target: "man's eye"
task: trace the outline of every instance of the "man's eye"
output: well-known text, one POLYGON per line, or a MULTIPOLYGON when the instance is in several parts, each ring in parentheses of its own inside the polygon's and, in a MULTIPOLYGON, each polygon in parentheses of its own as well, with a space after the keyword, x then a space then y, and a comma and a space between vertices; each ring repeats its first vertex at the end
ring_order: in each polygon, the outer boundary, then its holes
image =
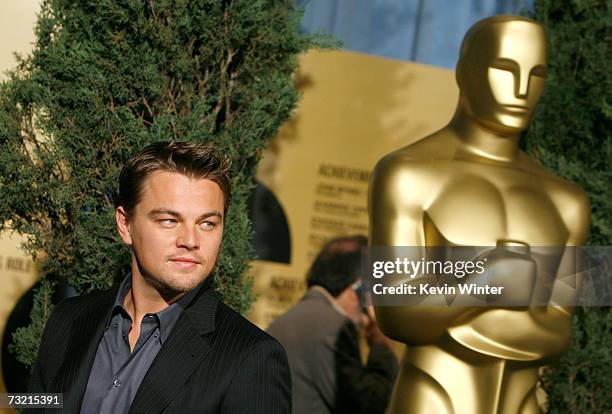
POLYGON ((167 227, 175 225, 178 222, 174 219, 161 219, 157 221, 162 225, 167 227))
POLYGON ((216 227, 216 223, 210 221, 206 221, 201 223, 201 227, 206 230, 214 229, 216 227))

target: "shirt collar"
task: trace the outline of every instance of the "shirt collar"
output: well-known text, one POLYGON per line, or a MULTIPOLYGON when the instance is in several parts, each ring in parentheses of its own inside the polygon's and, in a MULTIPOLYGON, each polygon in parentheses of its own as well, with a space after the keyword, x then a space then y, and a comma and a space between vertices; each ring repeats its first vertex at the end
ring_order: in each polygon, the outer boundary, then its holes
POLYGON ((347 313, 340 306, 332 295, 323 287, 319 285, 314 285, 309 288, 310 291, 316 291, 320 293, 330 304, 335 310, 343 316, 348 317, 347 313))
MULTIPOLYGON (((207 280, 205 279, 202 283, 184 295, 178 300, 170 305, 166 308, 154 314, 160 326, 160 340, 163 345, 175 324, 185 308, 189 306, 207 280)), ((123 305, 125 298, 131 287, 131 273, 129 273, 121 282, 112 310, 112 314, 121 313, 125 318, 132 319, 123 305)))

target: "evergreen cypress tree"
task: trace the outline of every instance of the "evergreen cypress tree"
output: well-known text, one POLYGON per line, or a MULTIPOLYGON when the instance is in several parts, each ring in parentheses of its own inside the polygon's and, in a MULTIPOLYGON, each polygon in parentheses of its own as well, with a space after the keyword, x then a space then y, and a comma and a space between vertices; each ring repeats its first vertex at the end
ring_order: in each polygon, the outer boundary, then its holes
POLYGON ((250 241, 251 228, 247 216, 247 200, 261 151, 294 107, 298 96, 291 79, 299 53, 311 45, 314 39, 298 35, 299 14, 292 0, 43 0, 36 28, 36 42, 31 56, 18 58, 18 65, 0 86, 0 227, 29 236, 25 248, 42 266, 44 282, 36 292, 31 325, 15 332, 13 348, 21 361, 30 366, 35 359, 42 330, 52 306, 51 298, 55 281, 67 281, 81 293, 109 287, 129 266, 130 251, 121 244, 115 230, 113 200, 121 167, 130 155, 153 141, 213 141, 233 161, 233 197, 227 219, 223 245, 213 278, 217 289, 230 305, 244 313, 253 301, 249 280, 242 278, 253 256, 250 241))
MULTIPOLYGON (((551 170, 578 184, 587 191, 592 205, 591 245, 612 245, 612 201, 610 194, 612 147, 612 77, 608 61, 612 55, 612 3, 607 0, 535 0, 535 19, 544 24, 547 30, 549 50, 546 88, 530 128, 524 138, 526 149, 551 170)), ((557 366, 547 372, 543 379, 543 386, 548 395, 548 408, 550 413, 612 413, 612 383, 610 375, 612 368, 612 314, 609 308, 578 309, 574 317, 572 346, 557 366)))

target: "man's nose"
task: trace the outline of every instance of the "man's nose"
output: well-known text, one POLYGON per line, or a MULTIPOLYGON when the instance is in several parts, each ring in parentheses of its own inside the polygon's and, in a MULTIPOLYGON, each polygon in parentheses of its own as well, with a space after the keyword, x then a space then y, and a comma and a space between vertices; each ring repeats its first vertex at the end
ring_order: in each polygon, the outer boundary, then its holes
POLYGON ((182 226, 181 231, 177 238, 177 247, 182 247, 191 250, 199 248, 199 236, 196 229, 190 226, 182 226))

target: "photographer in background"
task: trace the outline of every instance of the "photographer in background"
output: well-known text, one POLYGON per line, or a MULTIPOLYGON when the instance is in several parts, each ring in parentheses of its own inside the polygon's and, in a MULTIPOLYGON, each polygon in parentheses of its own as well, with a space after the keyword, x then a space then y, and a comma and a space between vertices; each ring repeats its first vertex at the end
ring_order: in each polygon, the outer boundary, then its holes
POLYGON ((368 315, 359 299, 362 248, 367 246, 367 238, 363 236, 351 236, 331 240, 322 249, 309 270, 307 278, 308 290, 299 303, 272 323, 267 332, 277 338, 286 349, 290 365, 293 391, 293 414, 312 413, 384 413, 392 390, 398 364, 392 349, 394 344, 380 331, 372 314, 368 315), (366 364, 361 362, 358 329, 363 329, 370 348, 366 364))

